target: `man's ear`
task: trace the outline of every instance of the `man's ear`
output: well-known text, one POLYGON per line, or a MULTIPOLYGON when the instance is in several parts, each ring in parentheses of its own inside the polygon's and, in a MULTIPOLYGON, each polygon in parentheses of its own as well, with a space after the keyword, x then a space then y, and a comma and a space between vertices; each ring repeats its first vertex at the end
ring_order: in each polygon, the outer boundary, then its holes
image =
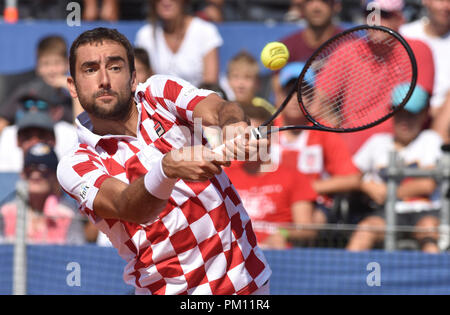
POLYGON ((75 81, 73 78, 74 77, 69 76, 67 79, 67 86, 70 94, 72 98, 78 98, 78 95, 76 90, 75 81))
POLYGON ((138 83, 137 80, 136 74, 136 70, 132 72, 131 77, 131 90, 133 93, 133 95, 136 91, 138 83))

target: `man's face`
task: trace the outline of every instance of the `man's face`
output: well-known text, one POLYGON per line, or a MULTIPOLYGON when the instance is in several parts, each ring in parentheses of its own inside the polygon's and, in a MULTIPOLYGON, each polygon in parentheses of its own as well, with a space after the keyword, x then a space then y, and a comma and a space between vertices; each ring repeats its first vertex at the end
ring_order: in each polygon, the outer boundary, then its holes
POLYGON ((130 110, 133 103, 133 94, 136 89, 137 81, 136 83, 135 72, 130 74, 126 50, 122 45, 116 42, 108 40, 104 40, 103 42, 86 44, 78 47, 75 67, 76 71, 75 78, 69 77, 68 84, 72 97, 78 98, 84 110, 93 116, 101 119, 120 120, 126 118, 130 110))
POLYGON ((423 0, 423 4, 427 9, 429 18, 436 24, 444 28, 448 31, 450 31, 450 0, 423 0))
POLYGON ((257 75, 252 67, 247 66, 239 64, 237 64, 229 70, 228 79, 229 84, 235 95, 237 102, 243 104, 251 102, 252 98, 254 97, 258 87, 258 82, 257 75))
POLYGON ((334 4, 333 0, 304 0, 303 7, 303 14, 309 25, 313 27, 322 27, 326 26, 331 23, 334 12, 334 4))

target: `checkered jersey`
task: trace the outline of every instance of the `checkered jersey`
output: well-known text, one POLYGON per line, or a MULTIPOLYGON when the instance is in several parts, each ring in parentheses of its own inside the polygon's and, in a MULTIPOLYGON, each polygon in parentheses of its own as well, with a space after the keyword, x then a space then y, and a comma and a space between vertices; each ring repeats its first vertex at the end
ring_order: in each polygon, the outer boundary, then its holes
POLYGON ((88 116, 84 113, 77 118, 79 146, 73 154, 62 159, 58 167, 58 177, 62 188, 80 203, 80 209, 103 232, 107 235, 121 256, 128 262, 124 271, 124 281, 136 287, 136 294, 250 294, 260 287, 269 279, 271 272, 262 252, 257 246, 250 220, 235 189, 224 172, 205 182, 177 181, 167 205, 156 220, 142 225, 114 219, 104 219, 94 214, 93 203, 102 182, 109 177, 114 177, 126 183, 130 183, 147 173, 155 159, 172 150, 193 144, 193 108, 212 91, 197 89, 185 81, 169 76, 155 75, 145 83, 138 86, 135 97, 139 114, 137 137, 111 135, 101 136, 94 134, 88 116))

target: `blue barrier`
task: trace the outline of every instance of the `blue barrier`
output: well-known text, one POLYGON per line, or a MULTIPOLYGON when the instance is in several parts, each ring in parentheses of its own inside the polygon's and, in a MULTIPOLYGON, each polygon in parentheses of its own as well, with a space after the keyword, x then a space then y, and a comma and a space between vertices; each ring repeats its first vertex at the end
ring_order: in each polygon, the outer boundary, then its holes
POLYGON ((15 186, 17 181, 20 177, 21 176, 17 173, 11 172, 0 172, 0 206, 6 202, 14 198, 15 194, 15 186))
MULTIPOLYGON (((145 21, 133 21, 113 23, 99 22, 83 22, 81 26, 77 27, 69 27, 65 21, 41 21, 37 22, 20 22, 15 25, 0 23, 0 37, 2 41, 0 52, 0 73, 3 74, 13 73, 30 70, 35 66, 35 52, 38 41, 44 36, 52 34, 60 35, 65 38, 69 46, 78 35, 84 31, 96 27, 101 26, 117 28, 121 32, 134 44, 136 33, 140 27, 144 25, 145 21)), ((220 66, 221 72, 225 71, 228 60, 235 54, 242 49, 246 49, 253 54, 259 59, 259 54, 261 50, 267 42, 279 39, 292 32, 298 29, 298 26, 291 24, 283 24, 267 25, 262 23, 250 22, 229 22, 227 23, 219 24, 218 28, 224 40, 224 44, 220 49, 220 66)), ((263 72, 269 71, 262 68, 263 72)))
MULTIPOLYGON (((330 294, 450 294, 450 255, 446 253, 433 255, 410 251, 389 253, 382 251, 371 251, 360 253, 352 253, 337 249, 295 249, 283 251, 264 251, 273 272, 271 283, 271 293, 275 295, 330 294), (369 268, 371 263, 379 264, 380 286, 367 281, 373 270, 369 268)), ((117 254, 116 249, 91 246, 55 246, 29 245, 27 255, 28 268, 27 279, 27 294, 129 294, 134 291, 122 281, 122 273, 125 263, 117 254), (79 263, 81 276, 80 286, 69 286, 67 281, 72 271, 69 267, 71 262, 79 263)), ((11 245, 0 245, 0 294, 10 294, 12 289, 12 263, 13 249, 11 245)))

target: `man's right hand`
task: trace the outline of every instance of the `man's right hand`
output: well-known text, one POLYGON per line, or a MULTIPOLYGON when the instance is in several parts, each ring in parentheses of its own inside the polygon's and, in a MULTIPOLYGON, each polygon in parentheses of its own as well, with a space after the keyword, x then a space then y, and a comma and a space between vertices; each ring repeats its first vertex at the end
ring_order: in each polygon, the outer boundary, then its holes
POLYGON ((222 156, 203 146, 194 146, 192 147, 184 147, 180 149, 172 151, 166 154, 162 160, 162 164, 163 170, 167 177, 172 178, 178 178, 189 181, 204 181, 209 179, 222 172, 222 166, 230 166, 231 161, 225 161, 222 156))

